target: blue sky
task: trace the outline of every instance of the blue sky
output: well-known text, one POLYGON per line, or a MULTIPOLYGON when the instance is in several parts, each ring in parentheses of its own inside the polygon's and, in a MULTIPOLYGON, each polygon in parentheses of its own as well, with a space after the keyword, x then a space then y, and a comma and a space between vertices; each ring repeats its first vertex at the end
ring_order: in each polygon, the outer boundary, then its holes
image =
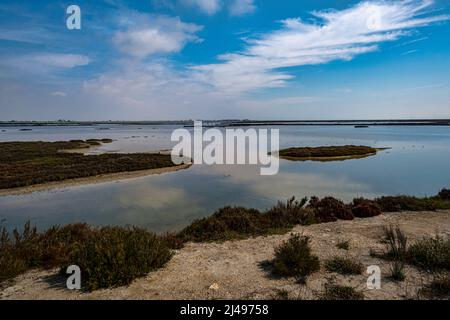
POLYGON ((84 120, 150 120, 242 118, 263 119, 327 119, 450 118, 450 3, 444 0, 366 1, 322 0, 307 1, 293 0, 174 0, 22 1, 1 0, 0 9, 0 120, 48 120, 61 119, 84 120), (66 26, 66 8, 73 3, 81 8, 81 30, 68 30, 66 26))

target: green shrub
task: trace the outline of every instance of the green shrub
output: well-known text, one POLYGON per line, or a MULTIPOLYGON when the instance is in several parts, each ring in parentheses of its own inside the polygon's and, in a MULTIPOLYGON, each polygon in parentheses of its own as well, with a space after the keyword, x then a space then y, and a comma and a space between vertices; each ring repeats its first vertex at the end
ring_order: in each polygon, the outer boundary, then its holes
POLYGON ((407 253, 408 255, 408 261, 413 264, 422 268, 430 270, 437 270, 441 269, 450 270, 450 239, 444 239, 441 237, 436 237, 434 238, 426 238, 422 239, 411 245, 407 253))
POLYGON ((275 257, 273 261, 273 272, 278 275, 288 277, 295 277, 300 282, 305 282, 307 276, 319 270, 320 266, 319 258, 312 254, 309 243, 311 238, 305 236, 301 236, 297 234, 292 234, 290 238, 275 249, 275 257))
POLYGON ((325 264, 325 268, 330 272, 334 272, 345 275, 361 274, 363 270, 363 266, 360 262, 356 262, 348 258, 342 257, 334 257, 334 258, 327 260, 325 264))
POLYGON ((410 196, 387 196, 373 200, 376 202, 383 212, 389 212, 412 211, 432 211, 437 209, 436 204, 428 198, 418 198, 410 196))
MULTIPOLYGON (((120 286, 130 284, 135 278, 143 276, 156 269, 164 266, 172 258, 172 253, 162 240, 155 235, 145 230, 136 228, 130 229, 115 227, 107 227, 98 230, 94 237, 90 237, 76 248, 70 260, 69 264, 74 264, 79 266, 81 270, 83 287, 90 291, 102 288, 107 288, 120 286)), ((61 271, 65 271, 65 266, 61 271)))
POLYGON ((320 298, 322 300, 363 300, 364 296, 362 292, 358 291, 354 287, 332 284, 326 284, 325 289, 320 298))

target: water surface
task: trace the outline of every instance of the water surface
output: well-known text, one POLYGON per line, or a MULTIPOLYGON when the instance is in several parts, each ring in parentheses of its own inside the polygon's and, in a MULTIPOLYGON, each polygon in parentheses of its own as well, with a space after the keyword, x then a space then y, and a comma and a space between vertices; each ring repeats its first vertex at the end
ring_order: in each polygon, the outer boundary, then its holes
MULTIPOLYGON (((436 194, 443 186, 450 187, 450 128, 443 126, 381 126, 359 129, 349 126, 281 126, 280 131, 280 147, 341 145, 352 144, 391 148, 371 157, 335 162, 293 162, 281 159, 279 173, 274 176, 260 176, 258 166, 194 166, 187 170, 114 182, 64 188, 24 195, 0 197, 0 220, 9 227, 20 225, 29 220, 40 228, 45 228, 51 225, 78 222, 85 222, 97 225, 137 225, 158 232, 179 229, 198 218, 210 215, 218 208, 228 205, 240 205, 264 209, 272 205, 278 200, 294 196, 330 195, 346 200, 359 196, 372 197, 389 194, 407 194, 421 196, 436 194)), ((102 127, 108 130, 100 130, 96 127, 33 127, 31 131, 20 131, 20 127, 0 128, 0 141, 48 141, 95 138, 114 138, 114 143, 103 145, 97 152, 153 152, 170 149, 174 144, 169 140, 174 127, 166 125, 138 126, 116 125, 102 127)))

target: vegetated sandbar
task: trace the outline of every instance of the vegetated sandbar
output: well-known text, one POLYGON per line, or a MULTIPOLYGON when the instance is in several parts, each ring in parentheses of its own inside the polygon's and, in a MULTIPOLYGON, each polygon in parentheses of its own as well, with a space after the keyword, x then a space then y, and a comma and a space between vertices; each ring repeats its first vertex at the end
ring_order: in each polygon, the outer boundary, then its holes
POLYGON ((284 149, 279 151, 280 158, 296 161, 334 161, 351 159, 362 158, 374 155, 379 151, 387 148, 376 148, 365 146, 346 145, 344 146, 332 146, 310 147, 299 147, 284 149))
POLYGON ((20 194, 60 187, 70 186, 83 184, 104 182, 175 171, 188 168, 189 164, 176 165, 171 159, 171 155, 146 153, 116 154, 84 155, 83 153, 93 147, 97 147, 104 143, 110 143, 111 139, 92 139, 88 140, 77 140, 53 142, 0 142, 1 155, 0 153, 0 170, 2 174, 0 178, 0 195, 7 195, 20 194))

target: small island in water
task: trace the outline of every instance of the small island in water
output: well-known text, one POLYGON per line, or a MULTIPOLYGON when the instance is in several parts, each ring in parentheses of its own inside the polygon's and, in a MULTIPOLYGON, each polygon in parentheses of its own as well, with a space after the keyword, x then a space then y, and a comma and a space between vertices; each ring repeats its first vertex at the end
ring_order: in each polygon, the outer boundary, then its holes
POLYGON ((351 159, 368 157, 377 153, 377 151, 384 150, 387 148, 376 148, 365 146, 346 145, 344 146, 332 146, 310 147, 297 147, 280 150, 279 153, 280 158, 296 161, 334 161, 351 159))
POLYGON ((84 153, 93 147, 97 147, 104 143, 111 143, 111 139, 90 139, 88 140, 77 140, 53 142, 0 142, 0 149, 4 152, 0 153, 0 167, 2 174, 0 178, 0 191, 6 192, 31 186, 65 182, 71 179, 92 178, 101 176, 106 179, 111 175, 115 175, 113 180, 122 178, 119 174, 130 178, 132 172, 144 172, 148 174, 173 171, 187 167, 188 165, 177 165, 172 162, 171 156, 166 154, 136 153, 129 154, 109 153, 94 155, 85 155, 84 153))

